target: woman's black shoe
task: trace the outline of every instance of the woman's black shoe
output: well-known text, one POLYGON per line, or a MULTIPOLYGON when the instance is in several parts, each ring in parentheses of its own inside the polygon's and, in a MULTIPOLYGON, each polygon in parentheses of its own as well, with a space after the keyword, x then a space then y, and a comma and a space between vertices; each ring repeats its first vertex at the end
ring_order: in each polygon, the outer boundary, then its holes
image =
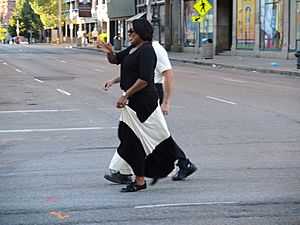
POLYGON ((159 179, 157 178, 153 178, 150 184, 151 185, 153 185, 157 183, 159 179))
POLYGON ((119 172, 115 172, 110 174, 105 174, 104 177, 106 179, 109 181, 114 182, 112 183, 123 184, 128 184, 132 182, 132 180, 131 175, 126 175, 122 174, 118 171, 119 172))
POLYGON ((134 192, 148 188, 147 187, 146 182, 142 185, 137 185, 136 182, 131 182, 133 183, 128 184, 126 187, 121 189, 120 191, 123 192, 134 192))

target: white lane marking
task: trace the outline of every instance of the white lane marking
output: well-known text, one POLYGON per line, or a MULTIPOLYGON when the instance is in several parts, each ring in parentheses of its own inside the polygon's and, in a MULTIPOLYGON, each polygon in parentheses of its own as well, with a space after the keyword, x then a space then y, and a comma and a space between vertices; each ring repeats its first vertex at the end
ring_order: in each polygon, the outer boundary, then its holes
POLYGON ((3 62, 3 64, 8 66, 16 70, 17 72, 22 73, 22 71, 12 66, 5 62, 3 62))
POLYGON ((36 78, 33 79, 40 83, 44 83, 44 82, 36 78))
POLYGON ((66 63, 66 61, 60 60, 61 63, 66 63))
POLYGON ((68 92, 61 89, 55 89, 58 91, 61 93, 62 93, 69 96, 72 94, 68 92))
POLYGON ((66 128, 48 129, 32 129, 14 130, 0 130, 0 133, 22 133, 39 132, 47 132, 64 131, 74 131, 91 130, 100 130, 117 129, 117 127, 85 127, 81 128, 66 128))
POLYGON ((66 112, 79 111, 79 109, 66 109, 64 110, 26 110, 10 111, 0 111, 0 114, 18 113, 37 113, 52 112, 66 112))
POLYGON ((103 70, 95 69, 93 70, 99 72, 105 72, 103 70))
POLYGON ((225 79, 223 80, 228 81, 240 83, 245 83, 246 81, 237 80, 231 79, 225 79))
POLYGON ((230 104, 235 105, 238 103, 233 102, 218 98, 210 96, 206 96, 207 98, 219 101, 230 104))
POLYGON ((230 204, 236 204, 239 202, 200 202, 198 203, 182 203, 168 204, 164 204, 148 205, 136 206, 133 208, 137 209, 148 208, 165 207, 183 206, 187 206, 200 205, 213 205, 230 204))

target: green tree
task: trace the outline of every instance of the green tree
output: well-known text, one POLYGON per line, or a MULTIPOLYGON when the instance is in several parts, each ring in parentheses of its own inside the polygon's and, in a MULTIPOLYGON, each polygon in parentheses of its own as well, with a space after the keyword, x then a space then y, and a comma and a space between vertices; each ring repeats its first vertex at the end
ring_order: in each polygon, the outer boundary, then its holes
POLYGON ((17 34, 17 20, 19 20, 19 30, 20 36, 23 36, 28 38, 31 36, 35 38, 38 38, 41 30, 43 26, 39 15, 35 13, 30 4, 29 0, 24 1, 20 0, 16 0, 16 7, 14 11, 13 10, 12 18, 9 23, 9 32, 12 36, 16 36, 17 34))
MULTIPOLYGON (((58 26, 58 0, 30 0, 31 5, 35 12, 40 15, 40 18, 43 24, 44 29, 52 29, 58 26)), ((62 4, 62 10, 66 9, 65 8, 65 4, 62 4)))
POLYGON ((3 28, 0 23, 0 41, 3 41, 7 36, 7 29, 3 28))

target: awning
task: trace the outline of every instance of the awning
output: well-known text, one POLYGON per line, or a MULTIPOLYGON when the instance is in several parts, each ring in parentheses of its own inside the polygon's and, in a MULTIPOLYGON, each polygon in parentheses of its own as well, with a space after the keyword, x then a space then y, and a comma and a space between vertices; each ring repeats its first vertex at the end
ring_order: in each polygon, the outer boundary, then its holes
POLYGON ((131 22, 136 19, 143 18, 143 17, 146 18, 146 12, 141 12, 143 13, 140 13, 131 17, 126 20, 127 22, 131 22))

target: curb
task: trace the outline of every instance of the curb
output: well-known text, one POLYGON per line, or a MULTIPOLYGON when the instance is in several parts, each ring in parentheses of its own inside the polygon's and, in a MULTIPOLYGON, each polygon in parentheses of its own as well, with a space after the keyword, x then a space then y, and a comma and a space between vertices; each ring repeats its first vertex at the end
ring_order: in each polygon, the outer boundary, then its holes
POLYGON ((181 59, 169 57, 171 61, 175 61, 179 62, 195 64, 198 65, 211 66, 215 65, 217 67, 221 67, 235 69, 255 72, 270 73, 282 75, 299 76, 300 78, 300 72, 291 71, 285 70, 279 70, 266 68, 256 67, 247 66, 237 65, 228 64, 213 62, 204 62, 195 60, 185 59, 181 59))
MULTIPOLYGON (((206 62, 181 58, 183 59, 173 58, 172 56, 168 56, 171 61, 175 61, 179 62, 195 64, 197 65, 210 66, 212 67, 214 65, 217 67, 231 68, 232 69, 242 70, 254 72, 270 73, 274 74, 283 75, 295 76, 300 77, 300 70, 299 72, 295 71, 284 70, 280 69, 274 69, 258 67, 249 66, 237 65, 223 63, 213 62, 206 62)), ((86 50, 91 50, 98 51, 94 48, 93 48, 86 46, 85 47, 81 46, 82 47, 72 47, 74 48, 86 50)))

